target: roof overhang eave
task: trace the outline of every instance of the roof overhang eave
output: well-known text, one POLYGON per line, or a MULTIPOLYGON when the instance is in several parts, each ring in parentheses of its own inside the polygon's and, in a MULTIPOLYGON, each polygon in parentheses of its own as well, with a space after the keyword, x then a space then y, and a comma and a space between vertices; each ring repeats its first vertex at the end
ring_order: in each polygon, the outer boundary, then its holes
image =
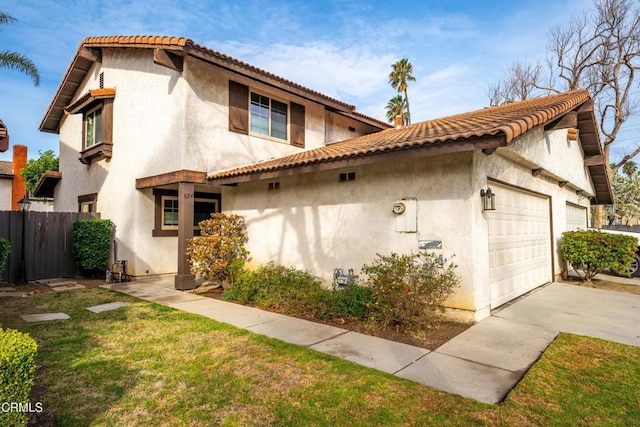
POLYGON ((246 182, 268 180, 288 176, 359 166, 398 160, 447 154, 468 151, 481 150, 491 153, 497 148, 506 145, 504 136, 496 136, 467 140, 460 140, 426 145, 405 147, 386 151, 380 151, 331 159, 312 161, 307 163, 277 166, 256 171, 226 175, 222 173, 209 174, 207 178, 209 183, 216 186, 235 185, 246 182))

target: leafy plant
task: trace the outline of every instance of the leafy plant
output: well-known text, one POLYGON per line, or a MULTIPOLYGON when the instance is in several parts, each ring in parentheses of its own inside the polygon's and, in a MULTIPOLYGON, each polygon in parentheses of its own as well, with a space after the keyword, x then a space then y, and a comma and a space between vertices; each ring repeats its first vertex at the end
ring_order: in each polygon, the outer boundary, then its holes
POLYGON ((28 160, 24 167, 20 172, 21 177, 24 179, 26 188, 29 193, 33 193, 36 185, 42 174, 46 171, 59 171, 59 157, 55 155, 51 149, 44 152, 38 151, 40 158, 28 160))
POLYGON ((368 288, 356 285, 349 286, 342 291, 334 291, 325 287, 319 279, 306 271, 294 268, 269 263, 258 268, 254 271, 243 271, 238 277, 237 282, 223 293, 226 299, 253 304, 268 309, 294 315, 324 320, 342 318, 366 318, 370 301, 371 292, 368 288))
POLYGON ((111 220, 105 219, 86 219, 73 221, 73 248, 76 261, 82 268, 88 271, 103 270, 107 268, 114 224, 111 220))
POLYGON ((638 239, 632 236, 602 232, 597 230, 579 230, 564 232, 560 249, 561 256, 578 274, 584 283, 590 283, 592 278, 604 269, 608 269, 618 272, 628 271, 633 260, 638 246, 638 239))
MULTIPOLYGON (((15 330, 0 328, 0 402, 5 405, 16 404, 29 404, 29 395, 34 382, 35 370, 35 358, 37 351, 37 344, 29 335, 15 330)), ((26 412, 13 410, 9 412, 4 405, 0 413, 0 425, 27 425, 27 416, 26 412)))
POLYGON ((221 282, 233 283, 237 275, 242 269, 248 257, 249 253, 245 246, 248 240, 244 216, 232 214, 213 213, 212 218, 199 222, 201 236, 191 239, 187 247, 186 253, 193 273, 198 274, 208 280, 215 280, 221 282))
POLYGON ((422 326, 427 326, 437 315, 443 302, 451 295, 461 281, 455 272, 456 265, 429 252, 418 252, 420 253, 402 254, 392 253, 387 256, 379 254, 371 265, 363 265, 362 272, 367 276, 366 283, 371 290, 372 294, 371 310, 369 314, 371 320, 388 327, 407 326, 411 327, 422 326))
POLYGON ((10 252, 10 248, 11 248, 10 242, 6 239, 2 238, 0 238, 0 280, 2 279, 6 265, 7 259, 10 252))

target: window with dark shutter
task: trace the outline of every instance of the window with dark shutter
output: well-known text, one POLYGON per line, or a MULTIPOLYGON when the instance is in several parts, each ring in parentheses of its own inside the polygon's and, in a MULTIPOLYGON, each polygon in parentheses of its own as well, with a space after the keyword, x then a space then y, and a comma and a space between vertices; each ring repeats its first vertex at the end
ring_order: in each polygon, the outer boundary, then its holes
POLYGON ((290 105, 290 115, 291 145, 304 148, 305 144, 305 107, 301 105, 291 102, 290 105))
POLYGON ((248 115, 249 105, 249 87, 230 80, 229 83, 229 130, 235 132, 245 134, 249 134, 249 119, 248 115))

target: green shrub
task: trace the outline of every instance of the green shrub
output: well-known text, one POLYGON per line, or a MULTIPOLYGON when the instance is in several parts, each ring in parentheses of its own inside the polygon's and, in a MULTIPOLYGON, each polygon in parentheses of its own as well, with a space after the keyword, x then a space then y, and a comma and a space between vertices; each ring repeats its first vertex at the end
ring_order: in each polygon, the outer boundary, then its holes
POLYGON ((9 255, 11 246, 9 240, 2 238, 0 238, 0 281, 4 276, 4 272, 8 256, 9 255))
POLYGON ((215 280, 221 282, 233 283, 248 257, 249 252, 245 249, 245 245, 248 240, 244 217, 240 215, 215 213, 212 218, 200 222, 201 237, 190 239, 186 252, 193 273, 198 274, 208 280, 215 280))
POLYGON ((633 260, 638 246, 638 239, 632 236, 602 232, 597 230, 580 230, 564 232, 560 249, 561 256, 578 274, 584 282, 590 283, 592 278, 604 269, 608 269, 618 272, 628 271, 633 260))
POLYGON ((319 315, 324 316, 319 318, 332 319, 368 319, 370 308, 372 301, 372 290, 368 287, 355 284, 346 287, 342 290, 332 291, 327 291, 330 295, 328 304, 324 312, 319 312, 319 315))
MULTIPOLYGON (((30 392, 33 385, 35 372, 35 357, 37 350, 37 343, 29 335, 13 330, 0 328, 0 403, 28 405, 30 392)), ((14 410, 8 411, 0 410, 0 425, 6 426, 13 425, 27 425, 27 412, 14 410)))
POLYGON ((455 288, 459 285, 460 279, 455 273, 456 266, 430 252, 420 252, 402 255, 392 253, 388 256, 379 254, 372 264, 363 266, 362 271, 367 277, 366 283, 372 291, 372 301, 369 315, 371 320, 383 326, 392 327, 402 326, 413 327, 427 326, 438 314, 442 304, 453 292, 455 288))
POLYGON ((240 273, 234 285, 224 291, 224 295, 226 299, 238 301, 245 304, 252 304, 271 310, 304 317, 325 320, 344 318, 366 318, 371 294, 370 289, 357 285, 349 286, 344 290, 336 291, 326 288, 318 278, 303 270, 269 263, 258 268, 254 271, 244 271, 240 273))
POLYGON ((109 255, 113 229, 113 223, 107 219, 86 219, 73 221, 73 247, 75 259, 79 266, 88 271, 105 270, 108 266, 109 255))

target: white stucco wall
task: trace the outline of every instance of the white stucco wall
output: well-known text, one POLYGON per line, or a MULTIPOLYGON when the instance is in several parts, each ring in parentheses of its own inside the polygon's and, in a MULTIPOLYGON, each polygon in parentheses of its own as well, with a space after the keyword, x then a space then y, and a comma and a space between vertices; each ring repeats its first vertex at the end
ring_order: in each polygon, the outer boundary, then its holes
POLYGON ((473 311, 476 268, 473 257, 474 236, 472 211, 480 208, 472 190, 473 152, 392 162, 280 178, 280 190, 267 190, 267 182, 244 183, 223 191, 224 210, 246 216, 249 236, 249 248, 254 266, 271 261, 309 270, 331 284, 334 268, 353 268, 358 274, 363 264, 372 262, 377 254, 418 252, 418 240, 442 240, 444 257, 453 257, 463 282, 459 292, 448 302, 450 306, 473 311), (417 198, 417 233, 396 232, 396 216, 392 211, 393 202, 403 198, 417 198), (352 182, 339 182, 339 172, 356 172, 356 180, 352 182))
MULTIPOLYGON (((113 155, 111 159, 94 159, 89 166, 78 161, 82 148, 82 114, 67 115, 60 124, 60 166, 63 176, 55 191, 55 211, 78 211, 78 196, 97 193, 97 209, 105 219, 111 219, 116 225, 117 257, 128 260, 130 273, 136 275, 175 273, 177 266, 177 237, 153 237, 154 219, 154 198, 151 189, 135 190, 135 179, 184 170, 210 172, 286 155, 301 150, 288 144, 268 139, 228 132, 228 82, 230 78, 278 99, 296 102, 305 106, 305 150, 324 145, 325 129, 323 106, 249 80, 234 77, 230 72, 215 68, 189 57, 185 58, 184 71, 180 73, 153 63, 151 51, 134 49, 102 49, 102 63, 94 64, 75 96, 74 100, 88 91, 99 87, 99 75, 104 72, 104 88, 116 88, 113 110, 113 155)), ((196 191, 218 192, 207 186, 200 186, 196 191)))
POLYGON ((12 178, 0 178, 0 210, 11 210, 12 186, 12 178))
POLYGON ((268 191, 266 181, 244 183, 223 191, 223 210, 247 216, 250 249, 253 266, 271 261, 309 270, 330 284, 334 268, 353 269, 358 273, 363 264, 371 262, 377 253, 418 251, 418 240, 442 240, 444 257, 453 257, 462 280, 461 288, 445 303, 454 317, 467 320, 480 320, 490 314, 488 234, 487 214, 482 211, 480 192, 494 180, 551 197, 551 207, 554 275, 559 275, 562 269, 558 253, 558 241, 566 227, 566 202, 588 206, 588 199, 578 198, 575 186, 587 192, 594 191, 584 167, 580 148, 576 143, 566 144, 566 131, 556 131, 546 136, 536 130, 507 148, 501 148, 491 156, 478 151, 383 163, 280 178, 280 189, 268 191), (417 198, 417 233, 400 233, 395 230, 395 216, 390 209, 394 201, 403 198, 417 198), (557 177, 572 184, 561 187, 556 180, 543 175, 533 176, 530 168, 535 165, 553 170, 557 177), (356 171, 356 180, 352 182, 338 182, 338 173, 356 171))

